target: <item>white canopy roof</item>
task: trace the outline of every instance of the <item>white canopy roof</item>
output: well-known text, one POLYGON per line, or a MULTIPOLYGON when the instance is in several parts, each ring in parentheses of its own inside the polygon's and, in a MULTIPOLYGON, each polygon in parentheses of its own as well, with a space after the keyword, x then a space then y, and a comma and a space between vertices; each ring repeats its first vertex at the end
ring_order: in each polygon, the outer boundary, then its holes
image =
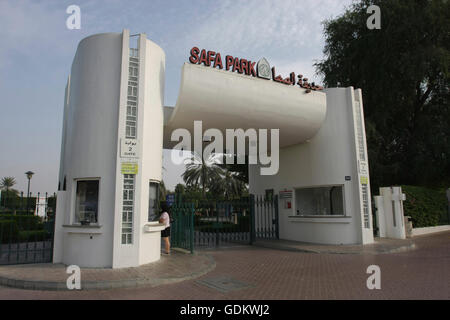
POLYGON ((171 132, 178 128, 187 128, 193 135, 193 124, 195 120, 202 120, 202 129, 216 128, 222 131, 225 139, 225 129, 280 129, 280 147, 289 146, 303 142, 313 137, 321 127, 326 115, 326 96, 325 92, 313 91, 307 94, 304 89, 295 86, 278 83, 274 81, 197 65, 185 63, 183 67, 179 94, 175 108, 171 107, 165 107, 164 114, 164 148, 171 148, 179 142, 170 142, 171 132))

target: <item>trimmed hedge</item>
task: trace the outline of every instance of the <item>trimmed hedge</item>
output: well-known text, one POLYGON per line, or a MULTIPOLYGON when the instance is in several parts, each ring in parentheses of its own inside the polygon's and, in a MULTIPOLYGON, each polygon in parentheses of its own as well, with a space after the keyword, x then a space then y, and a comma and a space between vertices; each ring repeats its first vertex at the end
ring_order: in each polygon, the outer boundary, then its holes
POLYGON ((0 214, 0 221, 5 220, 10 220, 15 221, 19 230, 19 231, 30 230, 41 230, 43 229, 42 218, 38 216, 32 215, 10 215, 0 214))
POLYGON ((447 203, 446 190, 443 188, 432 188, 404 185, 402 189, 406 196, 406 200, 404 203, 404 212, 405 216, 411 216, 414 228, 434 226, 445 224, 449 224, 449 219, 447 209, 447 203))
POLYGON ((0 215, 28 215, 32 216, 34 215, 34 211, 30 209, 28 212, 25 210, 14 210, 16 211, 8 210, 2 210, 0 211, 0 215))
POLYGON ((0 220, 0 239, 2 244, 14 243, 19 242, 26 242, 43 241, 47 239, 49 235, 49 231, 44 229, 28 230, 21 230, 18 226, 17 221, 13 220, 0 220))
POLYGON ((244 225, 249 226, 250 224, 250 214, 245 215, 247 216, 238 216, 238 224, 240 225, 244 225))
POLYGON ((32 210, 35 208, 36 204, 36 195, 32 196, 28 199, 26 195, 22 197, 16 194, 15 194, 11 191, 9 191, 7 195, 6 190, 1 191, 0 207, 3 209, 11 211, 18 209, 25 209, 27 205, 27 200, 28 202, 29 200, 28 207, 32 210), (6 207, 5 209, 5 205, 6 203, 6 207))
POLYGON ((18 238, 19 230, 16 221, 10 220, 0 220, 0 239, 2 244, 8 243, 11 242, 15 242, 18 238))
POLYGON ((46 230, 30 230, 26 231, 20 231, 18 235, 18 238, 19 242, 27 242, 42 241, 46 240, 48 234, 46 230))

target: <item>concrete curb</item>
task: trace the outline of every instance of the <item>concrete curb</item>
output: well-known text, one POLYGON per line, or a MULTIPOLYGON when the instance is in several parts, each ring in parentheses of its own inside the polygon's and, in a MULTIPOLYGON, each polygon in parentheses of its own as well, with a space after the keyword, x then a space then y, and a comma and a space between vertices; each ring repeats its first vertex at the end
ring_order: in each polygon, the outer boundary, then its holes
POLYGON ((325 250, 318 250, 302 248, 298 248, 290 246, 275 245, 256 243, 254 243, 254 246, 269 249, 286 251, 293 252, 311 253, 318 254, 371 254, 375 255, 380 254, 384 254, 397 253, 404 252, 416 249, 416 245, 413 243, 406 245, 390 249, 377 251, 370 250, 364 251, 365 250, 357 251, 343 251, 335 250, 337 251, 325 250))
POLYGON ((450 232, 450 225, 441 225, 443 226, 438 226, 419 228, 413 228, 412 231, 412 236, 413 238, 418 237, 432 235, 441 233, 450 232))
MULTIPOLYGON (((206 257, 209 261, 207 266, 202 270, 178 277, 156 278, 151 279, 145 278, 118 280, 92 281, 81 281, 81 290, 105 290, 121 288, 153 287, 195 279, 204 275, 215 269, 216 263, 213 257, 208 254, 198 254, 206 257)), ((3 286, 21 289, 30 290, 59 291, 74 291, 68 289, 65 280, 64 282, 48 281, 39 281, 15 279, 0 276, 0 285, 3 286)))

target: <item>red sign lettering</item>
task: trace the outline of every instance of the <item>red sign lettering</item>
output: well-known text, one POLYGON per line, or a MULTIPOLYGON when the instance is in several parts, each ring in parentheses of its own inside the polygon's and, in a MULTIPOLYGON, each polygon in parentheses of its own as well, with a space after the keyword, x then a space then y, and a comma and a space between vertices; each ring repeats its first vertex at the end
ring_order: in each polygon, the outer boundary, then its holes
MULTIPOLYGON (((287 78, 281 76, 276 74, 275 67, 270 68, 270 66, 266 59, 261 59, 258 63, 228 55, 225 58, 225 68, 227 71, 238 72, 238 73, 269 80, 287 85, 297 85, 301 88, 305 89, 305 92, 308 93, 312 90, 323 90, 323 87, 317 85, 313 82, 309 83, 307 78, 303 78, 302 73, 297 76, 298 80, 296 80, 295 73, 291 72, 287 78)), ((197 47, 193 47, 190 51, 189 61, 193 64, 203 64, 206 66, 216 68, 223 69, 223 65, 221 55, 220 53, 213 51, 207 51, 204 49, 201 50, 197 47)))

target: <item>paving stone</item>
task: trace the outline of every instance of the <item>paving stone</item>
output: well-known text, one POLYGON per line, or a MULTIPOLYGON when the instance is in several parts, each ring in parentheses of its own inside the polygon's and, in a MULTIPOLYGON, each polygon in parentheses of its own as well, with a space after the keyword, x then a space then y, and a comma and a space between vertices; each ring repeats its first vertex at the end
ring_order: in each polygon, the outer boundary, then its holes
MULTIPOLYGON (((107 289, 133 287, 158 284, 158 279, 164 279, 164 283, 171 283, 200 276, 213 269, 215 265, 213 260, 206 254, 195 255, 182 253, 176 253, 157 262, 135 268, 113 269, 85 268, 81 268, 81 287, 85 290, 103 290, 107 289)), ((12 265, 0 266, 0 284, 5 286, 25 289, 30 290, 68 290, 66 283, 67 277, 69 276, 66 272, 66 266, 61 264, 47 264, 12 265)))
POLYGON ((218 276, 220 277, 205 278, 207 279, 197 280, 196 282, 225 293, 233 290, 237 290, 247 288, 253 286, 235 279, 233 279, 228 276, 218 276))

